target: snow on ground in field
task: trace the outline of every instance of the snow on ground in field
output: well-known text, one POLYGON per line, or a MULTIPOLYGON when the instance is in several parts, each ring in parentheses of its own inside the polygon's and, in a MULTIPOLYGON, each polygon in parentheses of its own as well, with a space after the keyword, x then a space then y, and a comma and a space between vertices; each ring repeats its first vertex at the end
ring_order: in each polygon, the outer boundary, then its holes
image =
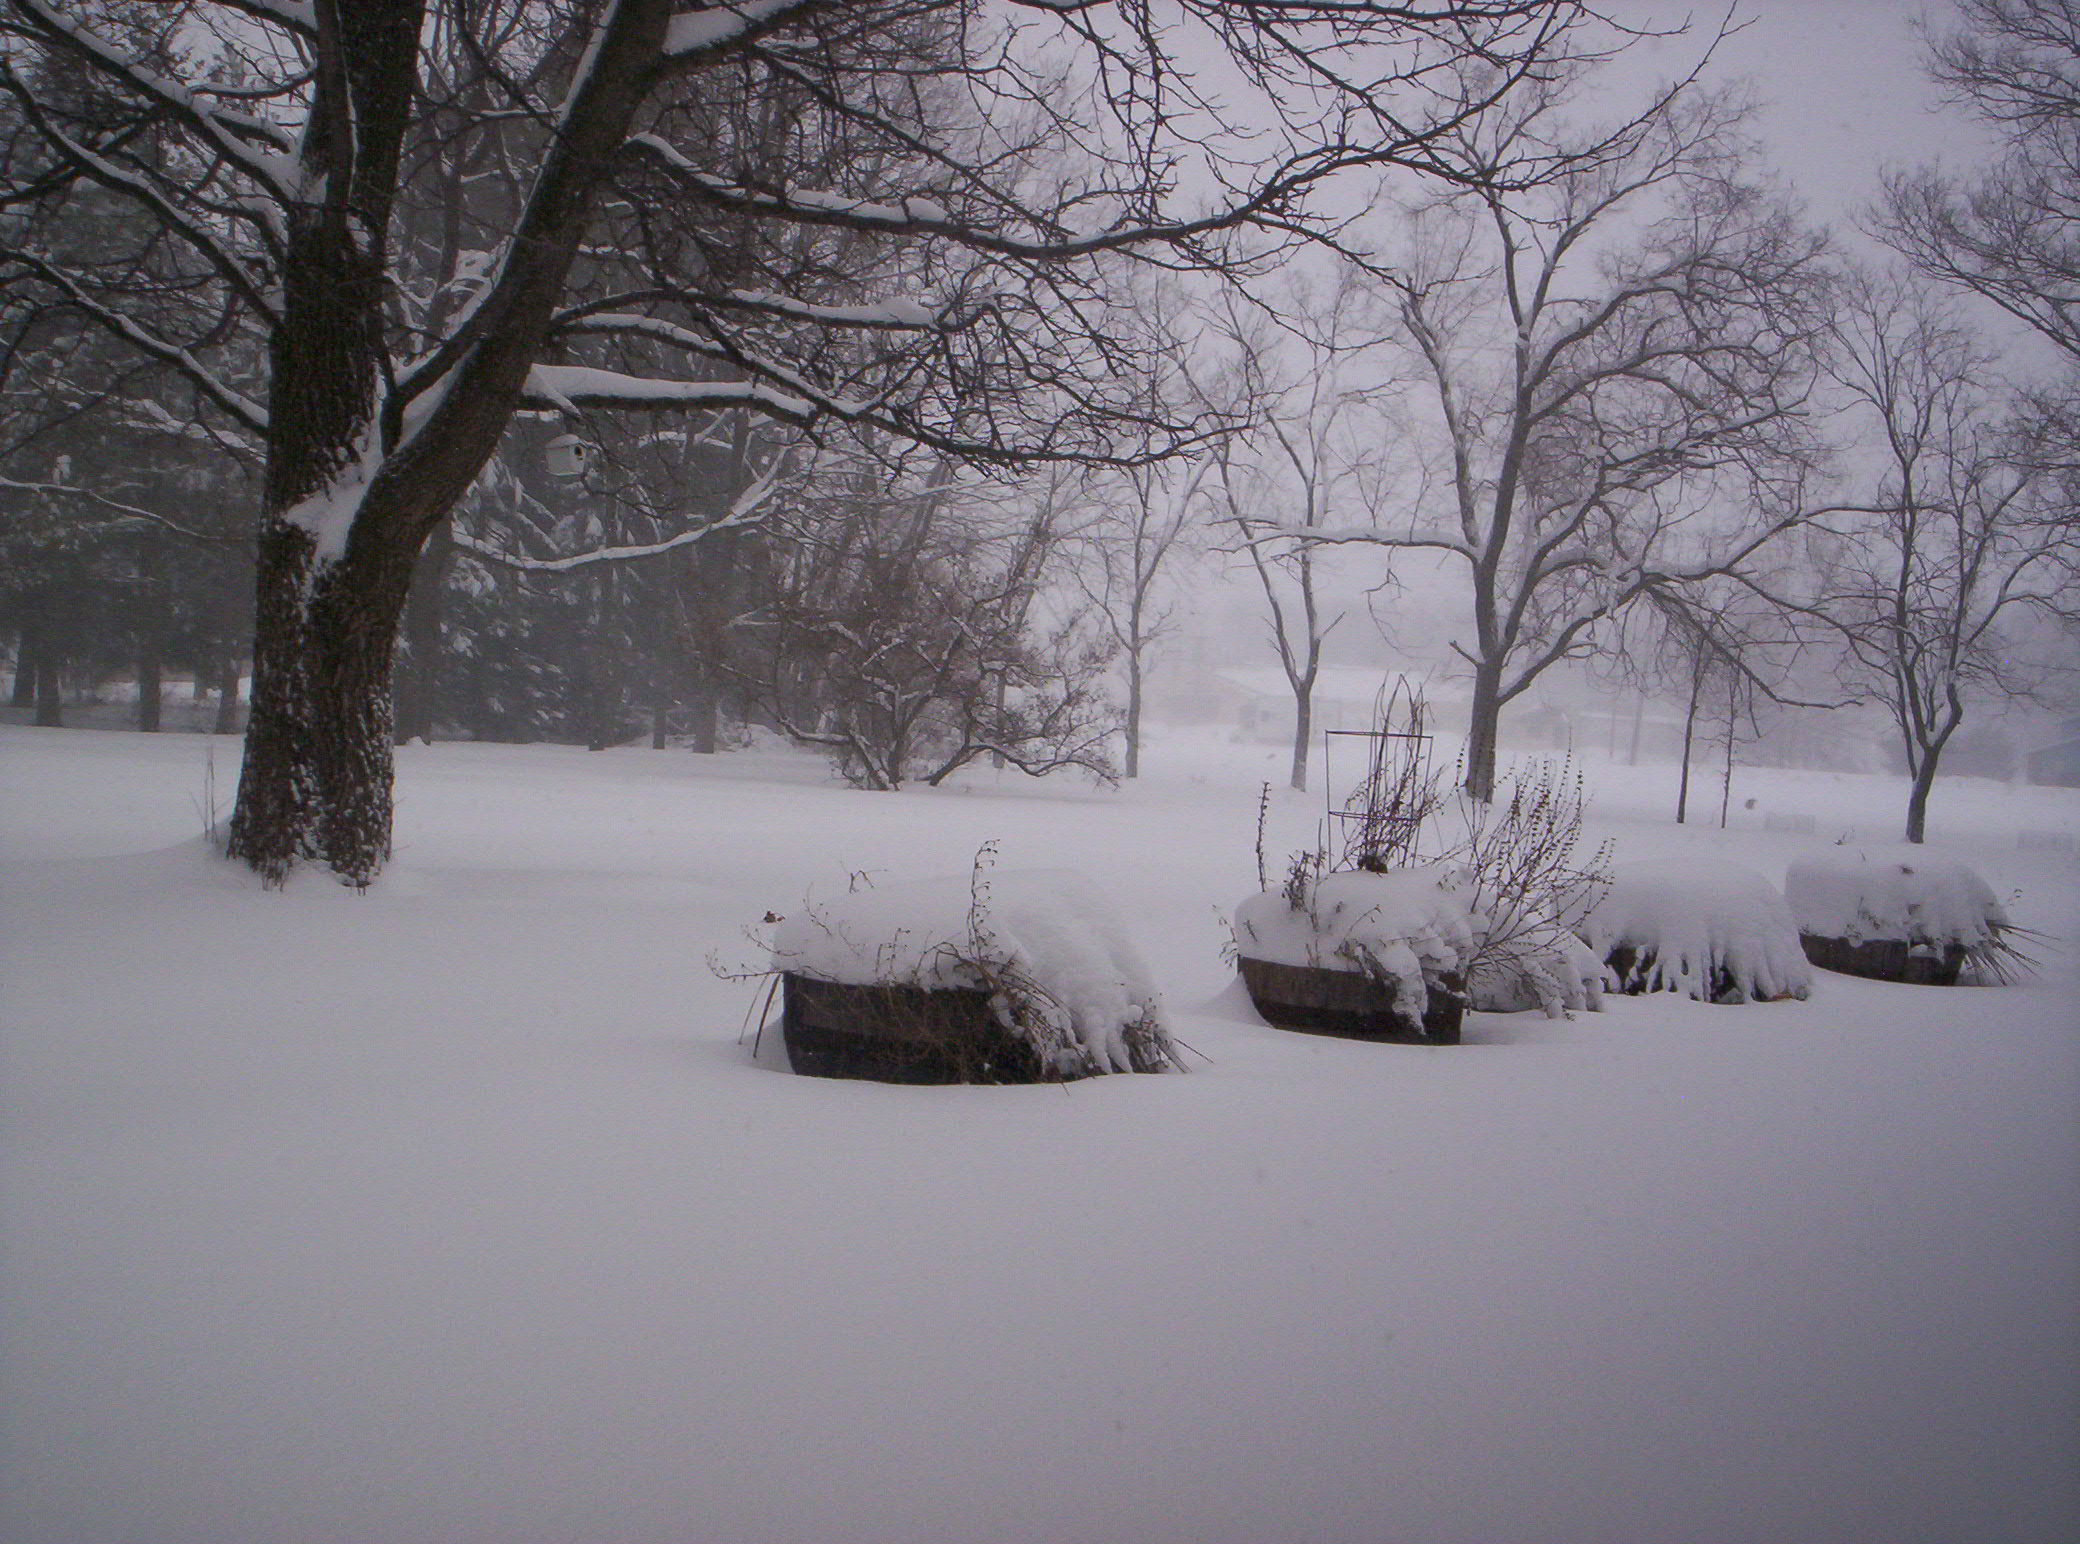
MULTIPOLYGON (((1386 1046, 1279 1032, 1254 1019, 1221 959, 1229 903, 1253 888, 1256 791, 1280 753, 1177 732, 1150 745, 1148 778, 1119 793, 979 772, 957 787, 882 795, 847 792, 799 757, 441 744, 402 752, 397 864, 366 896, 306 875, 270 895, 205 852, 203 738, 0 730, 0 1301, 0 1509, 11 1544, 345 1544, 349 1541, 1133 1544, 1691 1544, 2071 1541, 2080 1531, 2080 1054, 2076 1054, 2074 794, 1946 779, 1930 812, 1940 850, 1968 856, 2024 926, 2058 936, 2039 983, 2011 989, 1913 987, 1820 974, 1810 1001, 1728 1008, 1658 994, 1566 1020, 1470 1013, 1462 1047, 1386 1046), (888 882, 964 870, 987 839, 1006 865, 1076 868, 1123 913, 1195 1059, 1192 1074, 1021 1088, 901 1088, 787 1077, 755 1066, 739 1037, 756 996, 706 963, 763 964, 754 925, 851 870, 888 882)), ((1592 829, 1628 861, 1731 857, 1767 873, 1840 835, 1889 840, 1905 787, 1868 776, 1742 772, 1730 831, 1669 825, 1673 769, 1591 765, 1592 829), (1779 811, 1812 815, 1815 836, 1768 829, 1779 811)), ((1310 845, 1319 796, 1277 795, 1267 849, 1310 845)), ((229 792, 236 747, 216 741, 217 798, 229 792)))
POLYGON ((1635 950, 1637 975, 1648 991, 1679 991, 1701 1001, 1712 1000, 1719 971, 1726 971, 1734 988, 1751 1001, 1808 996, 1813 976, 1784 896, 1769 880, 1742 864, 1690 856, 1682 860, 1616 865, 1609 885, 1586 922, 1583 936, 1601 957, 1623 944, 1635 950))
POLYGON ((1026 1034, 1047 1065, 1064 1074, 1134 1070, 1129 1037, 1138 1026, 1162 1023, 1160 992, 1131 942, 1128 930, 1087 877, 1064 870, 998 870, 984 853, 967 874, 885 885, 869 883, 842 894, 804 897, 775 928, 770 956, 773 968, 840 983, 996 989, 995 1010, 1011 1031, 1026 1034), (1005 992, 1019 993, 1025 1013, 1015 1014, 1005 992))
POLYGON ((1976 945, 1989 941, 2009 920, 1987 881, 1964 862, 1904 845, 1880 847, 1833 847, 1798 856, 1787 869, 1786 893, 1798 926, 1808 934, 1860 943, 1868 939, 1976 945))

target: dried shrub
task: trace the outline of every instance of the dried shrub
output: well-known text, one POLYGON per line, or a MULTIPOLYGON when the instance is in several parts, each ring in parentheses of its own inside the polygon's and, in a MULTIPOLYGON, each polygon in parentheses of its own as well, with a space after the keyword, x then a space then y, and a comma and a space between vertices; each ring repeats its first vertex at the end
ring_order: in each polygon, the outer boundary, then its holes
POLYGON ((1611 843, 1602 843, 1586 861, 1577 861, 1587 804, 1583 777, 1569 757, 1518 764, 1506 773, 1496 798, 1484 803, 1459 795, 1464 837, 1443 856, 1463 869, 1473 889, 1473 906, 1487 920, 1483 937, 1468 965, 1469 990, 1476 1006, 1539 1007, 1551 1015, 1596 1004, 1599 967, 1576 931, 1610 885, 1611 843))

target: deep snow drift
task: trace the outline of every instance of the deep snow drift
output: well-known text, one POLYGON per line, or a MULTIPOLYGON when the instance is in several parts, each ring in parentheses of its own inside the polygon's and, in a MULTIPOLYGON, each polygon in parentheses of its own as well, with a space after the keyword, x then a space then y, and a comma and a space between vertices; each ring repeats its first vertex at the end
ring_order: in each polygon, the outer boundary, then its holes
MULTIPOLYGON (((1375 1045, 1284 1033, 1255 1021, 1220 958, 1231 904, 1253 887, 1256 788, 1279 752, 1174 735, 1150 747, 1151 776, 1120 794, 979 773, 961 787, 884 796, 846 792, 800 758, 442 745, 402 753, 398 862, 366 897, 307 875, 273 896, 202 849, 203 741, 190 737, 0 729, 0 1229, 1 1512, 10 1544, 862 1543, 1687 1544, 2066 1541, 2080 1534, 2080 1089, 2072 794, 1945 782, 1931 812, 1940 843, 1986 876, 2020 925, 2058 936, 2039 984, 2014 989, 1914 988, 1819 973, 1810 1000, 1720 1008, 1661 993, 1565 1020, 1471 1013, 1461 1047, 1375 1045), (1126 916, 1193 1071, 1027 1088, 898 1088, 776 1075, 738 1043, 755 992, 708 967, 764 962, 762 917, 857 869, 886 882, 965 870, 992 838, 1006 866, 1077 868, 1126 916)), ((1890 838, 1904 789, 1883 779, 1743 773, 1735 832, 1669 826, 1670 770, 1590 767, 1592 826, 1624 862, 1724 855, 1770 875, 1816 843, 1890 838), (1814 816, 1817 837, 1765 829, 1789 811, 1814 816)), ((1272 851, 1308 843, 1320 797, 1274 801, 1272 851)), ((218 798, 235 775, 236 746, 216 743, 218 798)))

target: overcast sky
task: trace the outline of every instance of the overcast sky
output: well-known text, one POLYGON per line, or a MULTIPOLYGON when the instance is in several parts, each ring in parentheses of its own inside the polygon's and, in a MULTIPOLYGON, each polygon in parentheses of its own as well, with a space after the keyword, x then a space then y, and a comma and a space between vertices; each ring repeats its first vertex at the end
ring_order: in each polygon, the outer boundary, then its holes
MULTIPOLYGON (((1713 78, 1752 77, 1764 105, 1758 128, 1777 167, 1808 199, 1815 217, 1840 225, 1876 195, 1881 168, 1939 159, 1960 170, 1986 154, 1986 143, 1967 114, 1944 106, 1922 67, 1923 49, 1911 26, 1917 14, 1929 14, 1940 31, 1947 26, 1952 7, 1943 0, 1738 0, 1738 14, 1748 22, 1714 57, 1713 78)), ((1630 22, 1672 27, 1692 17, 1694 33, 1708 34, 1725 7, 1674 0, 1612 0, 1610 14, 1630 22)), ((1693 60, 1700 43, 1695 38, 1642 45, 1639 60, 1659 76, 1671 75, 1693 60)))

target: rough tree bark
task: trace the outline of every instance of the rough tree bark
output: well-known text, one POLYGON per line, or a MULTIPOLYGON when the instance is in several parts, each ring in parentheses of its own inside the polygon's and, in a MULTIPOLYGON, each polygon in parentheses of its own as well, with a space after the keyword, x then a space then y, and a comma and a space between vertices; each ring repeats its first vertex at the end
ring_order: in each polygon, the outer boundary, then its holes
POLYGON ((1499 724, 1502 705, 1502 665, 1491 656, 1474 668, 1464 775, 1461 784, 1473 799, 1485 803, 1493 798, 1498 756, 1499 724))
POLYGON ((302 858, 319 858, 347 882, 364 887, 389 855, 393 766, 392 672, 394 642, 422 545, 488 461, 541 354, 589 209, 663 53, 669 0, 623 0, 602 25, 591 67, 576 85, 505 268, 462 337, 469 355, 427 393, 438 398, 409 431, 395 396, 393 422, 373 423, 383 363, 384 242, 410 108, 424 0, 360 0, 317 6, 317 62, 302 184, 313 197, 290 209, 279 322, 273 333, 268 456, 257 590, 253 703, 228 850, 276 883, 302 858))

